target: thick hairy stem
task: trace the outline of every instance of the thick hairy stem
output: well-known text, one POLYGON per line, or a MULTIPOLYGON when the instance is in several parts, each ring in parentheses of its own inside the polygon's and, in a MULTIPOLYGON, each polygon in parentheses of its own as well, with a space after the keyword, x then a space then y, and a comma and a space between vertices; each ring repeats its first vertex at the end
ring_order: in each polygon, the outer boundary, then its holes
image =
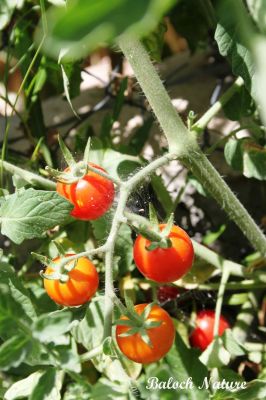
POLYGON ((120 38, 119 43, 118 43, 133 69, 139 83, 152 108, 155 115, 168 141, 170 151, 173 153, 186 153, 195 143, 193 134, 188 131, 173 105, 154 66, 151 61, 143 45, 139 41, 126 36, 120 38))
MULTIPOLYGON (((122 50, 132 67, 138 81, 154 112, 157 119, 168 141, 170 153, 176 153, 180 159, 186 164, 199 179, 229 216, 240 228, 250 241, 254 248, 264 256, 266 255, 266 239, 261 231, 249 214, 230 189, 199 148, 193 132, 189 132, 177 112, 174 108, 168 95, 143 45, 137 40, 133 39, 129 36, 123 35, 119 40, 119 44, 122 50)), ((211 117, 209 113, 209 117, 205 118, 205 122, 211 117)))
POLYGON ((202 152, 195 152, 186 160, 186 164, 203 185, 214 198, 231 219, 237 224, 243 233, 249 240, 255 249, 261 253, 264 258, 266 255, 266 239, 263 233, 252 218, 245 208, 233 193, 228 186, 202 152))

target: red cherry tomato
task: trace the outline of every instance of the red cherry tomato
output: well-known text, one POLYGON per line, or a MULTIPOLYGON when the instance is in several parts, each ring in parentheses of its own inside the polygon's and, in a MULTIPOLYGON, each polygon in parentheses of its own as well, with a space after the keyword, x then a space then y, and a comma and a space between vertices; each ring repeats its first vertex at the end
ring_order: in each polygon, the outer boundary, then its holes
MULTIPOLYGON (((166 249, 158 248, 150 251, 146 248, 152 243, 147 239, 140 235, 137 238, 134 245, 133 253, 135 262, 137 267, 142 274, 149 279, 161 283, 173 282, 180 278, 188 272, 192 265, 194 256, 194 251, 192 243, 186 232, 178 226, 173 225, 170 233, 168 236, 172 243, 172 247, 166 249)), ((160 224, 159 226, 161 230, 165 227, 165 224, 160 224)))
MULTIPOLYGON (((58 304, 66 306, 78 306, 83 304, 90 300, 97 290, 99 283, 99 279, 98 274, 94 265, 89 259, 83 257, 78 260, 74 269, 69 272, 69 279, 66 283, 62 283, 58 280, 54 280, 44 279, 44 286, 48 296, 58 304)), ((55 273, 54 268, 48 266, 45 271, 45 274, 49 275, 55 273)), ((59 261, 60 257, 53 259, 55 263, 59 261)), ((70 256, 74 254, 68 254, 65 256, 70 256)))
POLYGON ((176 287, 174 286, 170 286, 164 285, 159 287, 157 291, 157 297, 160 302, 164 302, 176 299, 180 294, 180 290, 176 287))
MULTIPOLYGON (((128 358, 138 363, 146 364, 157 361, 163 357, 170 349, 174 341, 175 335, 175 328, 172 319, 166 311, 157 305, 154 305, 151 310, 147 320, 158 321, 162 323, 157 327, 151 328, 146 331, 151 341, 152 347, 144 342, 139 333, 124 337, 118 336, 121 334, 127 332, 130 328, 129 326, 117 325, 116 330, 116 337, 117 343, 122 353, 128 358)), ((134 307, 136 312, 140 315, 148 304, 139 304, 134 307)), ((129 319, 122 315, 121 319, 129 319)))
MULTIPOLYGON (((214 336, 213 335, 214 324, 215 318, 215 312, 212 310, 203 310, 198 313, 196 319, 196 327, 193 331, 190 337, 190 342, 193 347, 199 347, 203 352, 213 340, 214 336)), ((230 328, 228 321, 221 315, 219 323, 219 336, 221 336, 226 329, 230 328)))
MULTIPOLYGON (((77 219, 86 220, 93 220, 98 218, 105 214, 112 204, 115 192, 113 182, 103 177, 92 171, 89 171, 86 175, 77 182, 71 184, 67 184, 59 182, 57 184, 57 192, 71 202, 74 206, 71 215, 77 219)), ((97 165, 90 163, 88 164, 102 172, 106 172, 104 169, 97 165)), ((65 171, 66 172, 70 171, 68 166, 65 171)))

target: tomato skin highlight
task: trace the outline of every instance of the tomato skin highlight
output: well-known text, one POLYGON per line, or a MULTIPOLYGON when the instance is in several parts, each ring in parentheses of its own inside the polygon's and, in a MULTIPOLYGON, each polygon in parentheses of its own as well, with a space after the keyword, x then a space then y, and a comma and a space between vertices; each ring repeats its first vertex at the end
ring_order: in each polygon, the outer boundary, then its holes
MULTIPOLYGON (((213 332, 215 317, 215 312, 212 310, 204 310, 197 313, 196 322, 196 327, 190 336, 190 344, 194 347, 200 348, 203 352, 214 339, 213 332)), ((231 328, 228 322, 221 314, 219 324, 219 337, 223 334, 226 329, 231 328)))
MULTIPOLYGON (((165 249, 159 248, 150 251, 146 249, 151 243, 149 240, 140 235, 137 238, 134 244, 133 253, 135 263, 140 272, 148 279, 161 283, 167 283, 176 281, 188 272, 192 266, 194 255, 194 250, 190 238, 184 230, 178 226, 173 225, 169 237, 172 243, 172 247, 165 249)), ((165 227, 165 224, 160 224, 159 226, 161 230, 165 227)))
MULTIPOLYGON (((166 311, 157 305, 153 305, 147 320, 160 321, 162 322, 160 326, 146 330, 152 344, 152 348, 144 342, 139 333, 130 336, 124 337, 119 336, 119 335, 128 331, 130 327, 122 325, 117 325, 116 330, 116 341, 122 353, 128 358, 138 363, 147 364, 157 361, 163 357, 171 348, 175 338, 175 328, 172 319, 166 311)), ((134 307, 137 313, 141 314, 147 304, 139 304, 134 307)), ((129 319, 122 315, 121 319, 129 319)))
MULTIPOLYGON (((115 191, 113 182, 92 171, 88 171, 86 175, 77 182, 70 184, 68 184, 57 182, 56 191, 62 196, 71 202, 75 206, 71 212, 71 215, 77 219, 84 220, 93 220, 102 216, 111 206, 114 199, 115 191)), ((102 172, 107 172, 102 168, 94 163, 89 163, 90 166, 97 169, 102 172)), ((64 172, 69 172, 69 167, 64 170, 64 172)))
MULTIPOLYGON (((99 283, 99 277, 96 269, 93 263, 88 259, 82 256, 78 261, 74 269, 69 272, 69 279, 66 283, 62 283, 58 280, 54 280, 44 279, 44 287, 49 297, 58 304, 66 306, 78 306, 83 304, 90 300, 97 290, 99 283)), ((54 273, 54 269, 49 266, 44 272, 48 275, 54 273)), ((55 263, 59 261, 60 257, 53 259, 55 263)), ((73 255, 68 253, 65 257, 73 255)))

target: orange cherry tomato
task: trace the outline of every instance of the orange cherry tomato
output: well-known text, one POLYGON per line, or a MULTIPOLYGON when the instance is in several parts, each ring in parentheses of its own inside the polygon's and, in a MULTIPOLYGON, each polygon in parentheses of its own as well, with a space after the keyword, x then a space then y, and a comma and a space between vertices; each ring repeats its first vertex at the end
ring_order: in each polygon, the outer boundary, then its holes
MULTIPOLYGON (((58 280, 54 280, 44 279, 44 287, 49 297, 57 303, 66 306, 78 306, 88 302, 95 293, 99 284, 99 279, 98 274, 94 265, 89 259, 83 257, 78 260, 74 269, 69 272, 69 279, 66 283, 62 283, 58 280)), ((45 271, 45 274, 49 275, 55 272, 54 268, 48 266, 45 271)), ((59 256, 52 261, 57 262, 61 259, 59 256)), ((74 254, 68 254, 65 256, 70 256, 74 254)))
MULTIPOLYGON (((111 206, 113 202, 115 193, 113 182, 92 171, 87 171, 89 172, 75 183, 69 184, 58 182, 56 188, 57 192, 71 202, 75 206, 71 212, 71 215, 77 219, 86 220, 93 220, 102 216, 111 206)), ((99 166, 92 163, 88 164, 102 172, 107 172, 99 166)), ((67 167, 64 172, 69 172, 69 167, 67 167)))
MULTIPOLYGON (((199 347, 202 351, 206 349, 211 342, 212 342, 214 338, 213 333, 215 317, 215 312, 212 310, 204 310, 197 313, 196 322, 196 326, 192 333, 190 337, 190 342, 193 347, 199 347)), ((228 321, 222 316, 220 316, 219 327, 219 331, 218 333, 220 337, 226 329, 230 328, 228 321)))
MULTIPOLYGON (((157 305, 154 304, 147 319, 149 321, 158 321, 162 323, 157 327, 151 328, 146 331, 151 341, 152 347, 143 341, 139 333, 124 337, 119 335, 128 331, 131 327, 122 325, 117 325, 116 330, 116 341, 122 353, 128 358, 138 363, 147 364, 157 361, 163 357, 170 349, 174 341, 175 335, 175 328, 172 319, 166 311, 157 305)), ((140 315, 148 304, 139 304, 134 307, 136 312, 140 315)), ((129 319, 125 316, 122 316, 121 319, 129 319)))
MULTIPOLYGON (((140 272, 147 278, 160 283, 174 282, 180 278, 188 272, 192 265, 194 256, 194 250, 190 238, 184 230, 178 226, 173 225, 170 233, 168 236, 172 243, 172 247, 164 249, 158 248, 150 251, 146 249, 151 243, 149 240, 140 235, 137 238, 134 244, 133 254, 136 265, 140 272)), ((165 224, 159 224, 160 230, 162 230, 165 226, 165 224)))

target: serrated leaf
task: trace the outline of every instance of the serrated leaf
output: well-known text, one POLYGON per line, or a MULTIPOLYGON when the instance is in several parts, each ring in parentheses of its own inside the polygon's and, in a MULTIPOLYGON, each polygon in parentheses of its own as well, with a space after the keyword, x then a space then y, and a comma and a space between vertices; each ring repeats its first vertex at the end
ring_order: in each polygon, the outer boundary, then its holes
POLYGON ((12 367, 18 367, 24 360, 31 349, 31 344, 30 340, 26 337, 21 334, 13 337, 3 343, 0 348, 0 370, 7 370, 12 367))
POLYGON ((67 332, 71 329, 71 324, 72 312, 64 310, 60 310, 48 314, 44 314, 39 317, 34 323, 32 327, 32 332, 34 337, 42 342, 46 342, 53 341, 54 338, 63 334, 67 332))
POLYGON ((19 193, 14 193, 1 205, 0 212, 1 231, 3 235, 8 236, 14 243, 19 244, 21 243, 26 239, 41 237, 45 231, 63 223, 69 215, 73 205, 55 192, 29 189, 19 193))

